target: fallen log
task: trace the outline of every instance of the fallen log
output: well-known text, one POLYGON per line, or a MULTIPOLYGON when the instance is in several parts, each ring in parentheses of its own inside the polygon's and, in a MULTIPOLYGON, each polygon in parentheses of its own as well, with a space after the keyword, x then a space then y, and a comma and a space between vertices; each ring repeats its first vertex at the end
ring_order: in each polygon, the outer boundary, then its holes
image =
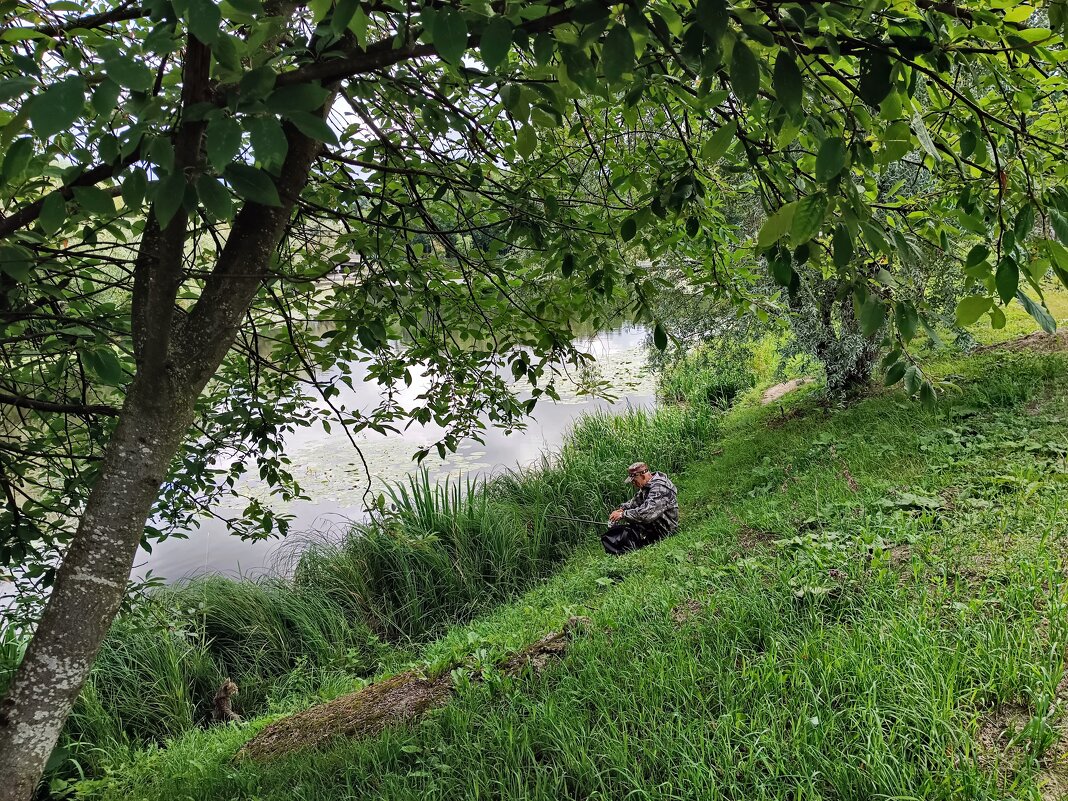
MULTIPOLYGON (((454 689, 450 670, 432 678, 413 669, 274 722, 257 734, 236 754, 235 759, 269 760, 297 751, 319 747, 336 737, 366 738, 375 736, 388 728, 418 721, 428 712, 447 703, 454 689)), ((517 676, 529 667, 536 675, 551 661, 564 655, 575 633, 589 625, 587 618, 572 617, 562 630, 553 632, 496 663, 495 667, 507 676, 517 676)))

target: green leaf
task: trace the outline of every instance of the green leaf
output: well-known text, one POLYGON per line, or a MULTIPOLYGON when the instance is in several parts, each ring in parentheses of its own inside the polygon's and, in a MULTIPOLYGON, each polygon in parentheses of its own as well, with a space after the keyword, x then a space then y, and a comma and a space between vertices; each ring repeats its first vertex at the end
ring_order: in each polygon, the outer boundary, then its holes
POLYGON ((340 35, 347 29, 359 5, 358 0, 336 0, 334 10, 330 22, 330 27, 335 35, 340 35))
POLYGON ((956 310, 956 321, 959 326, 966 327, 973 324, 993 306, 994 300, 987 296, 974 295, 963 298, 958 304, 956 310))
POLYGON ((575 5, 572 19, 576 24, 587 25, 592 24, 606 18, 610 12, 610 8, 605 3, 598 0, 586 0, 575 5))
POLYGON ((998 263, 995 275, 995 283, 1000 299, 1006 304, 1016 295, 1019 282, 1019 270, 1016 261, 1011 257, 1006 256, 998 263))
POLYGON ((620 235, 623 241, 630 241, 636 235, 637 227, 637 222, 633 216, 625 219, 622 223, 620 229, 620 235))
POLYGON ((162 228, 166 227, 171 221, 183 202, 186 185, 185 176, 181 173, 174 173, 163 178, 154 188, 153 203, 156 218, 162 228))
POLYGON ((187 0, 187 10, 184 17, 190 32, 201 42, 207 45, 213 44, 218 37, 222 19, 219 9, 212 0, 187 0))
POLYGON ((1064 286, 1068 289, 1068 250, 1053 240, 1044 240, 1044 244, 1050 257, 1051 265, 1055 273, 1064 286))
POLYGON ((729 15, 726 0, 698 0, 695 10, 696 23, 714 40, 718 40, 727 31, 729 20, 729 15))
POLYGON ((147 148, 147 154, 148 160, 158 166, 162 172, 172 172, 174 167, 174 161, 175 157, 174 148, 171 142, 167 137, 161 136, 157 136, 150 139, 147 148))
POLYGON ((532 155, 538 147, 538 139, 536 131, 533 126, 525 125, 519 131, 516 140, 515 148, 519 155, 526 158, 532 155))
POLYGON ((611 29, 606 37, 602 50, 602 68, 605 78, 611 83, 616 83, 633 68, 635 54, 633 38, 625 26, 617 24, 611 29))
POLYGON ((535 37, 533 47, 535 59, 539 66, 544 66, 549 63, 556 49, 556 45, 554 37, 547 32, 542 32, 535 37))
POLYGON ((244 99, 257 99, 266 97, 274 88, 277 76, 274 70, 268 66, 261 66, 246 72, 242 77, 238 85, 239 96, 244 99))
POLYGON ((833 259, 835 266, 841 269, 845 269, 852 261, 854 254, 854 247, 852 237, 848 229, 845 225, 839 224, 835 229, 832 237, 833 259))
POLYGON ((514 28, 510 21, 506 18, 498 15, 492 18, 483 31, 480 41, 480 52, 484 63, 490 71, 494 71, 506 58, 512 43, 514 28))
POLYGON ((211 51, 217 63, 219 74, 228 73, 232 75, 243 75, 244 71, 242 63, 241 53, 238 48, 238 44, 241 40, 228 34, 224 31, 220 31, 215 42, 211 47, 211 51))
POLYGON ((772 86, 779 101, 790 114, 796 116, 802 109, 804 92, 801 74, 793 57, 786 48, 782 48, 777 55, 773 73, 772 86))
POLYGON ((67 218, 66 202, 60 192, 54 191, 45 197, 42 206, 38 221, 43 231, 50 236, 56 233, 63 225, 67 218))
POLYGON ((961 135, 960 142, 959 141, 961 158, 967 159, 974 153, 978 143, 978 138, 974 131, 969 129, 964 131, 961 135))
POLYGON ((786 204, 778 209, 765 221, 758 234, 757 243, 760 248, 770 247, 790 230, 798 205, 797 201, 786 204))
POLYGON ((660 323, 656 323, 654 327, 653 338, 655 347, 662 352, 666 349, 668 342, 667 334, 664 328, 660 323))
POLYGON ((282 127, 276 118, 269 116, 260 116, 247 119, 246 124, 256 159, 266 166, 280 166, 283 162, 288 150, 288 143, 282 127))
POLYGON ((895 319, 898 330, 905 342, 911 341, 914 337, 919 327, 919 320, 917 312, 914 306, 909 301, 903 301, 895 304, 895 319))
POLYGON ((217 115, 209 121, 206 130, 206 153, 209 161, 217 172, 221 173, 240 151, 242 142, 242 129, 240 123, 232 117, 217 115))
POLYGON ((892 255, 894 251, 887 241, 879 224, 874 221, 860 221, 859 226, 864 239, 873 252, 880 252, 886 255, 892 255))
POLYGON ((332 130, 324 118, 317 115, 305 112, 292 112, 286 115, 287 119, 305 135, 318 141, 336 145, 338 141, 336 133, 332 130))
POLYGON ((822 142, 818 152, 816 162, 816 180, 823 183, 828 182, 839 175, 845 167, 847 154, 847 148, 845 140, 840 137, 829 137, 822 142))
POLYGON ((1068 216, 1061 212, 1055 209, 1049 209, 1049 215, 1050 223, 1053 230, 1057 237, 1064 245, 1068 245, 1068 216))
POLYGON ((451 64, 459 64, 467 48, 468 36, 467 24, 462 13, 446 8, 433 15, 433 27, 431 31, 434 45, 437 51, 445 61, 451 64))
POLYGON ((141 206, 144 201, 147 190, 147 173, 141 168, 134 168, 124 179, 121 190, 121 196, 127 208, 132 210, 141 206))
POLYGON ((330 94, 329 90, 317 84, 295 84, 274 89, 267 98, 266 103, 268 109, 275 113, 287 115, 293 112, 311 112, 319 110, 326 101, 330 94))
POLYGON ((1026 203, 1018 212, 1014 221, 1013 228, 1013 232, 1016 238, 1017 242, 1023 242, 1026 237, 1030 234, 1034 227, 1035 219, 1035 213, 1034 206, 1030 203, 1026 203))
POLYGON ((120 362, 112 347, 105 345, 81 352, 82 360, 89 372, 93 374, 104 384, 110 386, 120 386, 126 378, 120 362))
POLYGON ((104 65, 108 78, 122 86, 138 92, 147 92, 153 85, 155 78, 155 74, 151 68, 145 64, 126 56, 121 56, 105 61, 104 65))
POLYGON ((768 264, 773 278, 777 284, 788 288, 792 286, 795 280, 795 273, 788 257, 785 258, 779 257, 768 259, 768 264))
POLYGON ((989 313, 991 320, 991 328, 998 330, 1002 329, 1006 326, 1007 319, 1005 314, 1001 307, 996 305, 991 308, 989 313))
POLYGON ((94 109, 98 114, 105 115, 110 113, 116 107, 121 90, 119 84, 109 78, 105 78, 95 89, 91 99, 91 103, 94 109))
POLYGON ((924 151, 936 161, 940 159, 940 155, 919 111, 917 111, 913 114, 912 121, 912 129, 924 151))
POLYGON ((859 320, 862 333, 867 337, 871 336, 879 330, 885 321, 886 313, 886 308, 876 295, 870 295, 861 307, 859 320))
POLYGON ((861 98, 872 108, 877 108, 889 93, 892 87, 891 80, 892 65, 887 54, 881 50, 870 48, 863 53, 860 60, 860 70, 859 93, 861 98))
POLYGON ((564 254, 562 261, 561 268, 562 275, 566 278, 570 277, 573 274, 575 265, 575 256, 571 251, 564 254))
POLYGON ((901 380, 904 375, 907 364, 904 362, 898 361, 889 367, 886 373, 884 381, 885 386, 892 386, 901 380))
POLYGON ((734 140, 738 125, 737 121, 733 120, 716 129, 701 147, 701 157, 708 161, 715 161, 724 155, 734 140))
POLYGON ((748 45, 743 41, 737 41, 733 49, 730 76, 731 83, 738 97, 747 105, 751 105, 756 100, 759 89, 760 79, 759 61, 748 45))
POLYGON ((196 185, 197 194, 207 213, 217 221, 225 221, 231 219, 233 212, 232 199, 230 193, 221 182, 209 175, 201 175, 198 179, 196 185))
POLYGON ((932 384, 928 381, 923 381, 919 389, 919 400, 924 407, 930 410, 934 409, 937 401, 935 392, 932 384))
POLYGON ((116 214, 115 204, 111 193, 95 186, 73 187, 73 198, 76 204, 89 213, 99 216, 111 217, 116 214))
POLYGON ((19 283, 29 283, 31 275, 33 263, 32 257, 28 250, 20 246, 9 244, 0 244, 0 273, 6 274, 19 283))
POLYGON ((920 371, 915 365, 908 365, 905 371, 904 378, 904 387, 907 394, 911 397, 918 391, 922 382, 920 371))
POLYGON ((0 171, 6 181, 11 182, 23 175, 33 155, 33 140, 29 137, 22 137, 13 141, 5 155, 0 171))
POLYGON ((808 241, 818 233, 826 213, 828 203, 827 196, 822 192, 806 196, 799 201, 791 226, 791 243, 796 246, 808 241))
POLYGON ((29 118, 36 134, 41 139, 45 139, 70 129, 82 113, 85 99, 85 80, 79 76, 73 76, 60 81, 32 99, 27 105, 29 118))
POLYGON ((231 6, 239 12, 249 16, 255 16, 263 13, 264 9, 260 0, 226 0, 231 6))
POLYGON ((966 259, 966 267, 973 267, 978 265, 985 261, 990 254, 989 248, 982 244, 976 244, 969 252, 966 259))
POLYGON ((31 92, 37 88, 37 84, 34 79, 26 76, 22 76, 7 74, 0 84, 0 103, 7 103, 22 94, 27 92, 31 92))
POLYGON ((1046 333, 1054 333, 1056 330, 1056 323, 1054 319, 1042 305, 1036 303, 1021 291, 1016 292, 1017 299, 1025 309, 1039 324, 1046 333))
POLYGON ((269 175, 261 170, 242 164, 231 164, 226 169, 225 176, 237 194, 245 199, 262 205, 278 207, 282 205, 275 185, 269 175))

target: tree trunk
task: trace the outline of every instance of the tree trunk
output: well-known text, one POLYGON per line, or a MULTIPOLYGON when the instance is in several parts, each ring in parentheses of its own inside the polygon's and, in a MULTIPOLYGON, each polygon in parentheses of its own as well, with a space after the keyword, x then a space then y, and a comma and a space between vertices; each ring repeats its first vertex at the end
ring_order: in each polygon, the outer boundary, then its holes
POLYGON ((791 327, 801 348, 817 358, 823 366, 826 374, 826 391, 831 398, 850 399, 859 395, 869 386, 874 366, 879 354, 879 345, 875 336, 865 336, 860 329, 850 296, 839 298, 841 288, 837 279, 818 279, 813 281, 810 290, 791 293, 789 300, 791 327))
MULTIPOLYGON (((0 801, 23 801, 31 797, 122 600, 136 551, 162 482, 192 420, 196 399, 231 347, 289 221, 296 200, 306 183, 321 144, 286 124, 289 152, 276 182, 282 204, 274 208, 247 202, 233 221, 232 229, 196 304, 167 329, 159 325, 173 315, 174 295, 158 291, 159 283, 167 280, 168 262, 181 267, 173 247, 183 239, 167 240, 173 221, 166 232, 147 225, 135 274, 134 345, 138 368, 75 537, 59 571, 53 591, 24 658, 0 707, 0 801)), ((170 284, 175 293, 181 281, 170 284)))
POLYGON ((0 798, 16 801, 32 796, 44 765, 54 748, 66 720, 122 600, 132 563, 146 522, 172 458, 192 420, 195 394, 177 380, 146 387, 147 382, 135 380, 130 390, 119 423, 109 443, 101 469, 72 544, 58 572, 52 595, 19 669, 0 708, 0 798))

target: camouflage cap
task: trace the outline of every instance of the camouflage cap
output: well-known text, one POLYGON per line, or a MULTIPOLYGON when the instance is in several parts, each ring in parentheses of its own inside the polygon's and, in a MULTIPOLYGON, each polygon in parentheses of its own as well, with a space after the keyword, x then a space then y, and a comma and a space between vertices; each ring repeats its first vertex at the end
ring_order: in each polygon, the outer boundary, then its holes
POLYGON ((637 476, 649 472, 649 468, 647 464, 643 462, 635 462, 627 468, 628 476, 623 483, 628 484, 633 484, 633 479, 637 476))

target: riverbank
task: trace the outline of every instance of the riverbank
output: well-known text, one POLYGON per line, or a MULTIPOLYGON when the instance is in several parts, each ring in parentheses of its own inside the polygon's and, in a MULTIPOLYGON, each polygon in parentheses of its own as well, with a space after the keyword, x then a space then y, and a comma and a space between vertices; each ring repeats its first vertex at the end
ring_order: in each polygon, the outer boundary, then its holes
MULTIPOLYGON (((360 454, 336 424, 327 429, 318 423, 287 435, 283 456, 306 497, 286 501, 271 493, 272 487, 252 469, 234 485, 240 498, 225 498, 213 511, 219 516, 201 520, 199 529, 155 543, 151 552, 139 551, 132 576, 142 580, 150 574, 171 584, 194 575, 221 574, 233 579, 279 575, 291 577, 303 545, 308 541, 340 540, 353 522, 365 520, 365 492, 374 498, 390 484, 404 481, 414 469, 412 454, 423 448, 432 448, 445 430, 433 424, 415 424, 395 432, 379 433, 367 429, 354 435, 360 454), (232 535, 224 518, 238 517, 251 499, 288 518, 290 534, 284 538, 244 540, 232 535)), ((489 424, 481 442, 466 440, 443 460, 435 455, 424 463, 433 480, 463 480, 537 462, 542 452, 560 449, 567 431, 586 413, 654 407, 655 379, 648 369, 644 328, 626 325, 579 338, 577 345, 595 359, 588 372, 558 377, 558 400, 542 399, 524 430, 507 433, 489 424), (589 383, 611 377, 611 398, 583 394, 589 383)), ((352 365, 352 386, 339 382, 333 404, 353 409, 375 408, 382 400, 382 386, 365 380, 367 365, 352 365)), ((427 377, 415 374, 412 384, 396 395, 399 402, 410 407, 427 388, 427 377)))
MULTIPOLYGON (((512 599, 546 577, 577 548, 597 540, 598 530, 576 520, 601 519, 629 494, 620 480, 637 453, 666 471, 677 472, 703 452, 718 435, 720 410, 707 406, 588 414, 570 431, 560 450, 528 468, 504 472, 479 482, 435 484, 425 472, 390 492, 388 508, 375 522, 357 525, 342 541, 317 545, 303 553, 292 579, 277 577, 238 581, 212 575, 151 592, 116 620, 73 712, 53 764, 59 782, 75 775, 100 776, 130 760, 142 749, 191 733, 210 723, 214 691, 229 676, 241 688, 234 707, 246 718, 297 708, 312 699, 329 697, 413 657, 419 646, 451 626, 512 599)), ((13 665, 17 650, 5 654, 13 665)))
POLYGON ((415 668, 433 676, 458 670, 452 701, 420 723, 362 740, 347 738, 265 763, 230 759, 256 733, 284 716, 282 709, 242 725, 187 732, 163 749, 139 753, 106 780, 81 787, 86 798, 557 798, 561 797, 744 798, 828 797, 1035 798, 1061 780, 1064 654, 1068 618, 1062 575, 1068 537, 1064 511, 1068 365, 1062 355, 995 350, 934 365, 961 388, 930 412, 886 390, 840 412, 818 406, 813 387, 803 387, 767 407, 743 404, 726 416, 718 443, 707 442, 678 477, 685 518, 679 536, 619 560, 603 556, 587 534, 554 577, 491 612, 407 652, 393 651, 377 671, 379 679, 415 668), (591 620, 558 664, 498 680, 463 681, 463 676, 558 629, 574 614, 591 620))

